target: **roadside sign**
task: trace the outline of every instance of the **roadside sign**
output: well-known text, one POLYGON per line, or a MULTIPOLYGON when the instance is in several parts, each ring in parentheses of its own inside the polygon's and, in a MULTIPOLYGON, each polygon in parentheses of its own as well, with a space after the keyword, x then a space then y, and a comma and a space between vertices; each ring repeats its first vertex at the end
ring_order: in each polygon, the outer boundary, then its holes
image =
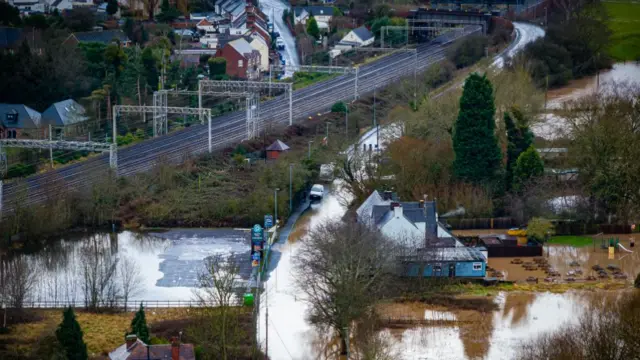
POLYGON ((257 224, 255 224, 252 229, 251 232, 251 238, 252 244, 261 244, 263 241, 263 230, 261 226, 257 224))
POLYGON ((270 229, 272 226, 273 228, 273 216, 269 214, 268 214, 264 216, 264 228, 266 229, 270 229))
POLYGON ((260 262, 260 252, 255 252, 251 255, 252 261, 252 267, 258 267, 260 262))

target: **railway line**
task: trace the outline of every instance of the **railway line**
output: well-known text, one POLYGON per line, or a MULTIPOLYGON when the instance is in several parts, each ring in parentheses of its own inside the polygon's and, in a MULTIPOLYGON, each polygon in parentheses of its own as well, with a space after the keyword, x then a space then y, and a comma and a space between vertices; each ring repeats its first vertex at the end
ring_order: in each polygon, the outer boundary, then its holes
MULTIPOLYGON (((187 156, 206 152, 208 148, 207 125, 197 124, 185 129, 129 146, 118 151, 118 176, 127 176, 150 170, 160 161, 176 162, 187 156)), ((50 194, 66 188, 73 189, 82 189, 106 176, 109 170, 108 156, 99 155, 82 162, 73 164, 48 172, 31 176, 25 179, 28 189, 26 198, 21 200, 22 205, 28 205, 44 201, 50 194)), ((293 92, 293 119, 301 119, 329 109, 335 102, 354 99, 355 75, 349 73, 293 92)), ((389 84, 400 78, 413 74, 414 64, 413 54, 400 51, 360 67, 358 79, 358 94, 362 95, 389 84)), ((244 139, 246 123, 243 111, 212 118, 212 140, 215 151, 240 142, 244 139)), ((444 59, 446 49, 454 40, 479 31, 480 27, 468 27, 450 32, 440 37, 438 41, 417 46, 418 71, 422 71, 429 66, 444 59)), ((288 112, 289 108, 288 99, 280 96, 260 104, 260 119, 263 124, 270 122, 278 124, 286 124, 289 120, 288 112)), ((4 184, 2 204, 4 210, 10 211, 18 189, 16 182, 4 184)))

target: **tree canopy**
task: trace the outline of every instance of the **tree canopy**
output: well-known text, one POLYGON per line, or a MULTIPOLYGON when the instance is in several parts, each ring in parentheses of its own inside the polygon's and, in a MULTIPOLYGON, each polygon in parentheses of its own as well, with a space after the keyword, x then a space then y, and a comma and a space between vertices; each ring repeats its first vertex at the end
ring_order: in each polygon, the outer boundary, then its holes
POLYGON ((506 190, 510 190, 513 182, 513 171, 519 156, 533 144, 534 136, 528 126, 527 121, 521 111, 516 107, 512 107, 510 112, 504 112, 504 117, 505 129, 507 133, 507 140, 506 167, 505 180, 506 190))
POLYGON ((501 153, 495 133, 495 109, 492 85, 485 75, 473 73, 466 79, 460 101, 460 110, 454 126, 453 143, 455 158, 453 165, 455 177, 476 184, 488 185, 495 181, 501 166, 501 153))
POLYGON ((320 32, 316 19, 312 16, 311 15, 307 21, 307 23, 306 30, 309 35, 315 37, 313 38, 317 39, 320 37, 320 32))
POLYGON ((534 147, 529 147, 527 150, 520 154, 513 170, 513 189, 516 191, 520 191, 525 187, 527 183, 543 175, 544 171, 544 166, 542 160, 534 147))

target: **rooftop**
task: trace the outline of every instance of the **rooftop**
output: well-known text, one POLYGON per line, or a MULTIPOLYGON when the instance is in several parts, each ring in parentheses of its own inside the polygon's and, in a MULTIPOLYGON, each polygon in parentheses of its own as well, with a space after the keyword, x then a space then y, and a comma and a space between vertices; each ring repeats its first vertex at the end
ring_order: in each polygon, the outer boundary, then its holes
POLYGON ((75 101, 71 99, 67 99, 53 104, 42 113, 43 122, 55 126, 67 126, 87 120, 84 107, 79 104, 75 101))
POLYGON ((434 247, 430 248, 420 249, 418 255, 406 256, 400 258, 400 260, 407 261, 443 262, 448 261, 478 261, 478 262, 486 260, 480 251, 475 248, 465 247, 434 247))
POLYGON ((19 28, 5 27, 0 27, 0 48, 7 48, 16 47, 19 43, 22 36, 23 29, 19 28))
POLYGON ((97 42, 106 44, 110 43, 115 39, 121 42, 128 42, 130 41, 126 34, 120 30, 105 30, 101 31, 77 32, 70 35, 75 37, 79 42, 97 42))
POLYGON ((374 35, 364 26, 362 26, 352 30, 362 41, 366 41, 374 37, 374 35))
POLYGON ((41 114, 35 110, 23 104, 12 104, 0 103, 0 124, 8 128, 37 128, 40 126, 41 114), (11 120, 15 117, 15 121, 11 120))
POLYGON ((279 140, 277 140, 265 149, 268 151, 285 151, 289 149, 290 149, 290 147, 286 145, 286 144, 279 140))

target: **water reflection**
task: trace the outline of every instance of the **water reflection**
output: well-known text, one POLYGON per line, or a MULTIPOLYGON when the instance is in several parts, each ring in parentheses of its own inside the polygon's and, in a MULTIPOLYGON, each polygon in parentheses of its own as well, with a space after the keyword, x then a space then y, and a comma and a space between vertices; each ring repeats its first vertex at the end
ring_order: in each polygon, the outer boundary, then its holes
MULTIPOLYGON (((556 330, 562 326, 576 321, 585 310, 592 307, 599 308, 606 298, 619 295, 615 292, 568 292, 563 294, 541 293, 502 293, 494 299, 500 308, 492 313, 484 313, 467 310, 452 310, 459 322, 446 326, 420 326, 404 330, 392 329, 383 329, 383 333, 393 334, 394 346, 402 355, 401 359, 486 359, 493 360, 512 359, 516 357, 519 345, 542 334, 556 330)), ((416 303, 407 306, 418 312, 421 307, 424 311, 431 308, 427 305, 416 303)))
POLYGON ((164 233, 135 233, 129 232, 115 233, 74 234, 55 241, 48 242, 38 250, 25 253, 0 253, 1 268, 0 288, 8 273, 9 264, 17 261, 24 262, 29 271, 37 275, 29 288, 25 301, 44 303, 70 302, 81 304, 86 300, 94 305, 106 304, 123 295, 121 290, 125 264, 134 264, 139 276, 139 293, 132 299, 157 300, 187 300, 192 298, 192 288, 197 286, 197 278, 205 258, 214 254, 222 254, 235 258, 240 263, 243 274, 250 270, 248 236, 243 232, 224 229, 196 230, 175 230, 164 233))

